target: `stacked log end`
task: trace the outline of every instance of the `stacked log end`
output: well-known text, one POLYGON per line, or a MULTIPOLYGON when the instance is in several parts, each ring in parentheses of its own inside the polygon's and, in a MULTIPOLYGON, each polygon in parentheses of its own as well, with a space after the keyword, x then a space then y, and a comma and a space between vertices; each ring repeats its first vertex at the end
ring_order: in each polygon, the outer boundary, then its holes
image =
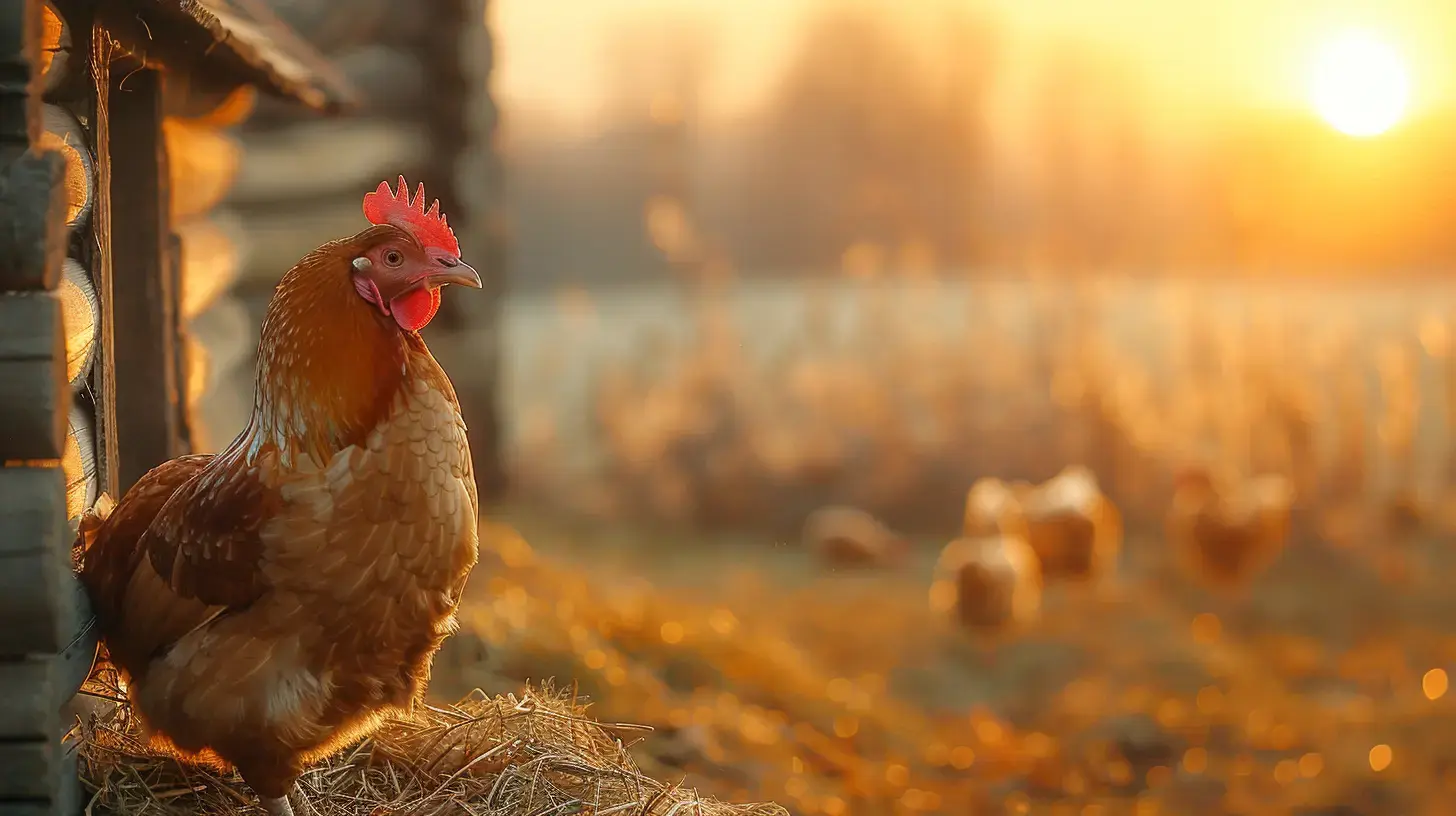
POLYGON ((28 2, 0 5, 0 63, 7 69, 0 85, 0 623, 0 795, 0 813, 79 812, 74 757, 62 740, 67 728, 62 710, 88 672, 97 646, 88 624, 91 615, 72 571, 70 518, 78 517, 97 493, 95 405, 88 393, 98 339, 99 307, 84 248, 97 190, 91 140, 76 115, 79 106, 65 98, 76 77, 70 35, 59 14, 46 3, 28 2))
POLYGON ((246 262, 250 242, 239 217, 227 208, 219 206, 234 187, 242 163, 243 147, 231 130, 252 111, 255 93, 244 87, 225 97, 198 99, 181 85, 167 88, 169 116, 163 122, 171 181, 171 214, 179 252, 181 363, 181 392, 185 401, 191 446, 196 452, 216 451, 237 430, 236 421, 208 409, 211 396, 228 406, 237 400, 231 373, 249 368, 253 339, 248 320, 237 317, 246 310, 231 292, 246 262))

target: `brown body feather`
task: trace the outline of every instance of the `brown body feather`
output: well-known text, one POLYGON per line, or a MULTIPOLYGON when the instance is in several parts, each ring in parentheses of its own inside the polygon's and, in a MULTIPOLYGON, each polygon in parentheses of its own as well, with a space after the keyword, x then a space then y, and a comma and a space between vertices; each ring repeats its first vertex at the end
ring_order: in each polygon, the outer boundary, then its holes
POLYGON ((349 259, 371 241, 399 237, 394 227, 377 227, 318 249, 283 278, 264 321, 253 416, 248 428, 217 456, 189 456, 163 464, 141 478, 93 534, 81 567, 112 659, 128 677, 131 700, 159 744, 203 760, 235 765, 260 796, 283 797, 307 763, 336 750, 371 729, 384 714, 407 710, 423 697, 432 655, 454 626, 454 610, 477 555, 477 500, 464 424, 451 383, 416 333, 400 331, 349 288, 349 259))

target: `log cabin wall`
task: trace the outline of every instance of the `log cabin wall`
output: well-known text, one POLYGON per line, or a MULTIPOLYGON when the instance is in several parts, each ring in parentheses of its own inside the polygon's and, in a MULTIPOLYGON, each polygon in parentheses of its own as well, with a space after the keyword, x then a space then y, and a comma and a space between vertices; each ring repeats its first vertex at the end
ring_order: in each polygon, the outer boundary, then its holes
MULTIPOLYGON (((37 0, 0 5, 0 746, 0 813, 66 814, 80 810, 75 758, 66 746, 63 708, 89 673, 96 646, 84 594, 72 573, 71 545, 75 522, 97 494, 96 400, 91 377, 100 343, 102 317, 95 276, 94 220, 98 196, 94 125, 94 100, 84 79, 84 58, 75 58, 71 35, 55 10, 37 0)), ((89 35, 78 38, 84 54, 89 35)))
POLYGON ((190 449, 213 452, 227 443, 239 427, 219 427, 205 422, 203 406, 231 371, 250 368, 253 329, 245 306, 230 291, 246 261, 247 236, 237 216, 218 206, 232 186, 239 169, 243 147, 231 131, 248 116, 256 103, 256 91, 246 86, 221 98, 194 92, 183 79, 167 85, 167 115, 162 124, 168 151, 173 195, 171 209, 180 292, 178 318, 181 343, 178 378, 184 408, 182 419, 190 449))
MULTIPOLYGON (((355 233, 363 226, 360 197, 382 181, 404 174, 413 185, 421 181, 451 220, 466 258, 481 274, 487 290, 445 298, 440 315, 425 334, 461 393, 482 497, 502 492, 496 398, 499 283, 504 279, 500 209, 500 171, 494 148, 495 109, 489 93, 492 44, 486 24, 486 0, 422 0, 418 3, 378 0, 339 3, 328 0, 266 0, 272 11, 334 65, 360 98, 355 114, 330 121, 306 120, 276 104, 262 101, 253 116, 234 132, 240 155, 235 181, 224 200, 221 218, 238 229, 248 249, 237 261, 240 270, 230 299, 246 306, 246 327, 255 333, 277 279, 299 259, 325 241, 355 233)), ((230 347, 223 362, 233 368, 212 375, 228 379, 227 394, 204 403, 207 423, 234 430, 245 424, 252 384, 252 354, 237 355, 230 347)), ((248 335, 250 352, 257 337, 248 335)))

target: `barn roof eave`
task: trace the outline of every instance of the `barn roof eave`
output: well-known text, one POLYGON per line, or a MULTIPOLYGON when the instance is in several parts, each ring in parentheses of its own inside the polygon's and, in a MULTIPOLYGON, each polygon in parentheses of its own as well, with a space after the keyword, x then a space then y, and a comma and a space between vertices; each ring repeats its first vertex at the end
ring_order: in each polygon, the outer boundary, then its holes
POLYGON ((330 114, 342 112, 356 105, 356 93, 327 60, 276 16, 262 0, 108 0, 95 6, 100 20, 124 52, 147 65, 188 72, 218 84, 249 85, 317 111, 330 114))

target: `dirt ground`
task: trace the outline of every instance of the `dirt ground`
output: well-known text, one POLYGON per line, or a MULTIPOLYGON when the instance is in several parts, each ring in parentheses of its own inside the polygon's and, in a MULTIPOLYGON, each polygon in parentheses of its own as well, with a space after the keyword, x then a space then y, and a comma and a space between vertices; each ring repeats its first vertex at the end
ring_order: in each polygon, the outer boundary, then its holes
POLYGON ((495 692, 547 677, 575 684, 599 719, 646 724, 657 730, 634 749, 645 771, 729 800, 775 800, 794 813, 855 814, 962 813, 1395 816, 1449 813, 1456 796, 1456 701, 1446 690, 1446 671, 1456 671, 1456 571, 1449 536, 1432 533, 1398 548, 1297 543, 1241 597, 1209 596, 1174 571, 1157 537, 1130 533, 1121 574, 1112 586, 1049 588, 1041 621, 991 642, 971 637, 930 613, 927 592, 939 541, 919 541, 914 562, 898 570, 831 571, 813 562, 797 542, 743 534, 701 534, 568 519, 514 505, 494 512, 461 631, 439 656, 433 690, 443 700, 478 686, 495 692))

